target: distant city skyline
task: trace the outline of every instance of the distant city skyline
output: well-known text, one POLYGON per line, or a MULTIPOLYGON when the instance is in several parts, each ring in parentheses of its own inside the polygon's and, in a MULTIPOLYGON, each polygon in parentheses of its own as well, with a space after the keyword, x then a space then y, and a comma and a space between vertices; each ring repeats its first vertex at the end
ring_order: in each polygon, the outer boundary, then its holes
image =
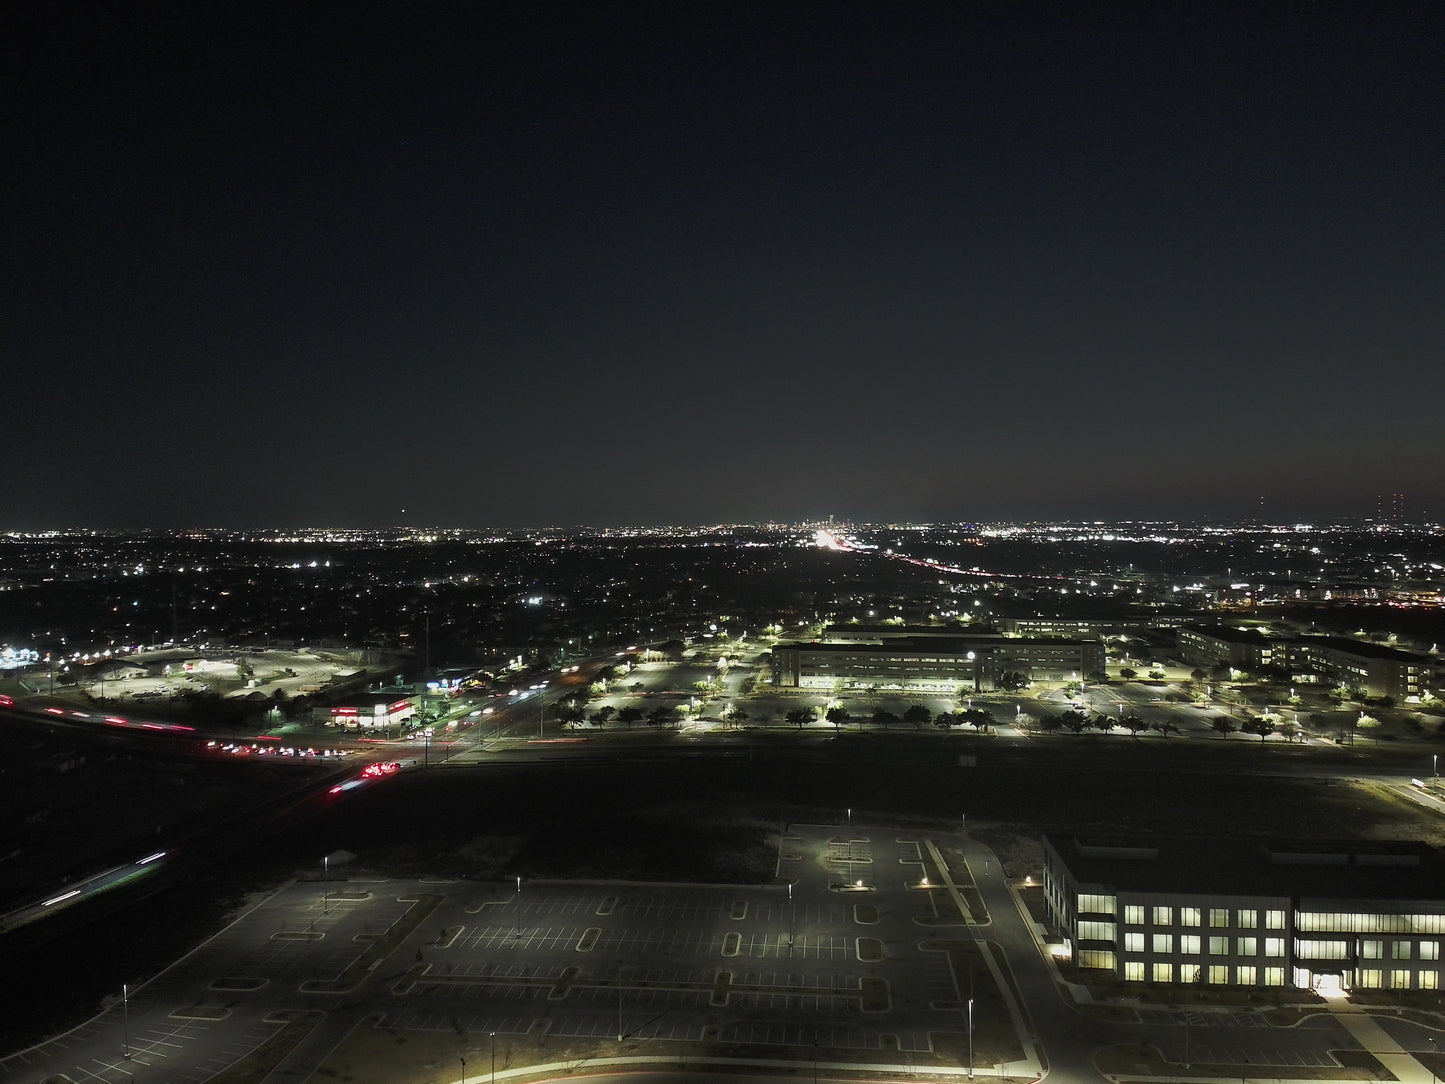
POLYGON ((496 528, 839 518, 881 520, 1438 518, 1445 510, 1440 428, 1445 153, 1436 104, 1445 98, 1445 13, 1423 2, 1240 5, 829 3, 420 5, 219 1, 202 5, 17 3, 0 12, 5 68, 4 322, 6 496, 0 528, 435 524, 496 528))

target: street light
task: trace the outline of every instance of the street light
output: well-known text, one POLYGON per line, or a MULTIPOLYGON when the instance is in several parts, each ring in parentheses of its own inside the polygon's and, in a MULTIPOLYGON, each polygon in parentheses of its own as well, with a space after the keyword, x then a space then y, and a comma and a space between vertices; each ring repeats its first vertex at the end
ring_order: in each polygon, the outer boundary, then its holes
POLYGON ((459 1059, 461 1066, 461 1084, 466 1084, 466 1062, 464 1056, 459 1055, 459 1059))
POLYGON ((973 1019, 974 999, 971 995, 967 1003, 968 1019, 969 1058, 968 1067, 968 1079, 972 1080, 974 1076, 974 1026, 973 1019))
POLYGON ((123 999, 123 1057, 127 1059, 131 1057, 129 1046, 128 1011, 128 985, 124 983, 122 987, 123 999))
POLYGON ((323 914, 329 914, 329 854, 323 856, 323 914))
POLYGON ((514 911, 514 928, 513 932, 514 936, 519 933, 520 925, 520 899, 522 879, 519 874, 516 878, 516 891, 514 911))
POLYGON ((491 1069, 491 1084, 495 1084, 495 1044, 496 1032, 492 1031, 490 1034, 491 1043, 490 1047, 491 1069))
POLYGON ((787 887, 788 889, 789 913, 788 945, 791 950, 793 943, 794 913, 793 887, 793 883, 789 882, 787 887))

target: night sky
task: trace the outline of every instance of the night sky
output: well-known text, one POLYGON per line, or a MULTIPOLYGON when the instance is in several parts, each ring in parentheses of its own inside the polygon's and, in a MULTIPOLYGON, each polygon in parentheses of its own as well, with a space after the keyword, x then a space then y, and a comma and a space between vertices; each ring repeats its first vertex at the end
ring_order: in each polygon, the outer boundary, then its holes
POLYGON ((1408 518, 1445 516, 1442 353, 1445 313, 1445 4, 1423 3, 706 3, 73 3, 9 0, 0 9, 0 305, 4 472, 0 527, 677 525, 836 516, 859 521, 1159 517, 1300 519, 1374 515, 1378 494, 1405 493, 1408 518))

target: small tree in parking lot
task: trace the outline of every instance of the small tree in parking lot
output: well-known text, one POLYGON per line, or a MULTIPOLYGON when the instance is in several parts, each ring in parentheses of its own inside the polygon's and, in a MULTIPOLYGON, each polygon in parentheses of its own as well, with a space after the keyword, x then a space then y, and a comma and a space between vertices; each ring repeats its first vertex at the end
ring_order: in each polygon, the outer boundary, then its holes
POLYGON ((809 708, 795 708, 789 710, 786 714, 785 718, 788 723, 797 727, 800 729, 811 723, 814 719, 814 712, 809 708))
POLYGON ((1235 730, 1232 720, 1227 716, 1221 714, 1211 719, 1211 725, 1213 729, 1225 738, 1235 730))
POLYGON ((1267 715, 1249 717, 1241 726, 1243 732, 1258 736, 1262 742, 1271 734, 1275 732, 1276 727, 1274 717, 1267 715))
POLYGON ((903 721, 914 724, 916 729, 920 731, 932 718, 932 712, 925 705, 915 704, 906 709, 902 717, 903 721))

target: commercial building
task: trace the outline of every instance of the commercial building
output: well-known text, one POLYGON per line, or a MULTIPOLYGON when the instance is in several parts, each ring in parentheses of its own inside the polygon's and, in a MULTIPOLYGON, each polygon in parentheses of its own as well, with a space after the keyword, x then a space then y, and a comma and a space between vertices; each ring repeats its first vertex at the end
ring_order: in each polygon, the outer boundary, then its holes
POLYGON ((1445 873, 1439 852, 1422 843, 1363 841, 1245 841, 1217 838, 1089 839, 1053 834, 1044 837, 1044 892, 1052 932, 1062 937, 1064 952, 1081 971, 1123 981, 1312 989, 1323 992, 1355 989, 1440 990, 1440 946, 1445 937, 1445 873))
POLYGON ((1270 637, 1264 630, 1218 625, 1205 626, 1194 625, 1180 627, 1177 631, 1177 646, 1181 661, 1200 668, 1224 664, 1237 669, 1256 673, 1265 668, 1288 666, 1288 643, 1270 637))
POLYGON ((1398 701, 1406 701, 1433 691, 1438 684, 1437 673, 1438 660, 1387 646, 1344 637, 1302 637, 1292 645, 1291 666, 1332 684, 1341 684, 1358 696, 1390 697, 1398 701))
POLYGON ((361 694, 353 698, 349 705, 331 707, 330 712, 332 724, 342 727, 363 730, 376 730, 403 726, 415 713, 411 698, 398 698, 396 690, 361 694))
POLYGON ((779 643, 772 649, 772 683, 781 688, 821 689, 848 688, 951 693, 965 685, 980 691, 995 688, 1002 673, 1018 672, 1033 680, 1081 680, 1104 669, 1103 643, 1094 640, 1014 639, 991 634, 965 637, 951 636, 899 636, 871 642, 829 643, 779 643))

